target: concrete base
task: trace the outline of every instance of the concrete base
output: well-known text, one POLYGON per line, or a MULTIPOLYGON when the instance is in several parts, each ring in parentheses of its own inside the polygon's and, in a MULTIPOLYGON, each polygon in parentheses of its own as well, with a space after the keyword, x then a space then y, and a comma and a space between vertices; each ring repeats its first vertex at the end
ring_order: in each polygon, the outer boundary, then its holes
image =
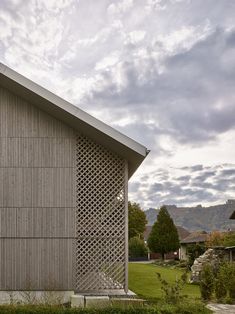
POLYGON ((140 308, 144 306, 145 300, 141 299, 129 298, 113 298, 109 300, 111 300, 111 304, 113 307, 124 308, 132 307, 136 308, 140 308))
POLYGON ((75 294, 77 295, 72 295, 71 298, 71 305, 72 309, 74 307, 82 307, 82 309, 85 305, 85 297, 82 295, 81 295, 75 294))
POLYGON ((110 306, 111 304, 110 300, 108 296, 85 296, 85 307, 88 308, 104 308, 110 306))
POLYGON ((130 293, 130 295, 120 296, 96 295, 92 295, 76 294, 72 296, 71 297, 71 307, 75 307, 96 308, 105 308, 110 306, 114 307, 129 308, 129 307, 140 308, 144 306, 144 304, 145 300, 141 299, 136 299, 134 293, 130 293))
POLYGON ((70 302, 70 299, 73 294, 74 296, 74 291, 0 291, 0 304, 33 304, 46 304, 44 303, 51 304, 62 304, 70 302))
POLYGON ((76 294, 87 296, 102 296, 119 297, 135 297, 136 295, 133 291, 129 290, 128 290, 127 294, 123 289, 116 289, 114 290, 102 290, 98 292, 96 291, 88 291, 90 292, 84 291, 77 291, 76 294))

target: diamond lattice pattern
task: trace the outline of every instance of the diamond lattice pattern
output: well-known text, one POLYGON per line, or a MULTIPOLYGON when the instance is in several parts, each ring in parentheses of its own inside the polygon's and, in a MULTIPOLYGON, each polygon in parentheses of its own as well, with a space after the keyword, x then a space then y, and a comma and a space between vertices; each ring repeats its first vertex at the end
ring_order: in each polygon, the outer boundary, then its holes
POLYGON ((76 206, 76 241, 75 274, 75 286, 77 291, 97 291, 115 289, 123 289, 125 281, 125 195, 125 161, 118 156, 80 134, 77 138, 76 153, 76 195, 77 199, 76 206))

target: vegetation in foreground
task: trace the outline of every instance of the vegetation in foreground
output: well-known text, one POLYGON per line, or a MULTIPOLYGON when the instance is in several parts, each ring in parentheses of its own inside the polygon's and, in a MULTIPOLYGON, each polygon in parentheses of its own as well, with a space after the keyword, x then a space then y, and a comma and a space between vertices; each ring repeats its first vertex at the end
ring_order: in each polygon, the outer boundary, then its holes
POLYGON ((220 268, 215 269, 209 264, 204 265, 201 275, 200 289, 202 298, 206 301, 215 300, 220 303, 235 303, 235 263, 225 262, 218 267, 220 268))
POLYGON ((120 308, 112 308, 112 307, 104 309, 80 309, 70 308, 55 306, 32 306, 27 305, 23 306, 0 306, 0 313, 3 314, 208 314, 212 312, 206 308, 200 303, 193 303, 189 304, 185 303, 186 304, 176 305, 176 306, 164 304, 160 306, 156 307, 148 307, 148 306, 140 308, 130 308, 126 309, 120 308))

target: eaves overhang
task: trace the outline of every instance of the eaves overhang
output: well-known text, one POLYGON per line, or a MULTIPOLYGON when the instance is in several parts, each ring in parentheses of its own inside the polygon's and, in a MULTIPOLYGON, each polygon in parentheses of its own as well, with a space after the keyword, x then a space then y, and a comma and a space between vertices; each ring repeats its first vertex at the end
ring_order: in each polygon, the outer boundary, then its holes
POLYGON ((44 111, 67 124, 74 129, 97 142, 120 156, 128 161, 128 176, 130 178, 140 165, 149 152, 146 147, 142 145, 125 135, 111 127, 82 110, 65 100, 54 94, 1 63, 0 64, 0 85, 44 111))
POLYGON ((235 210, 234 210, 230 217, 230 219, 235 219, 235 210))

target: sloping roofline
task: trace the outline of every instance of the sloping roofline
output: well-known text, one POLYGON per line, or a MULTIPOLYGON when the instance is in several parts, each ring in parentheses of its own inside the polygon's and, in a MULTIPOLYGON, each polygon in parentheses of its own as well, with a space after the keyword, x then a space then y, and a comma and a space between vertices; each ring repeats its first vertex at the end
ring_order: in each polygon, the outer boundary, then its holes
POLYGON ((234 210, 230 217, 230 219, 235 219, 235 210, 234 210))
POLYGON ((128 161, 128 177, 130 178, 140 165, 149 152, 147 148, 123 134, 75 106, 42 87, 1 63, 0 64, 0 85, 1 85, 44 111, 62 121, 110 150, 116 153, 120 156, 128 161))

